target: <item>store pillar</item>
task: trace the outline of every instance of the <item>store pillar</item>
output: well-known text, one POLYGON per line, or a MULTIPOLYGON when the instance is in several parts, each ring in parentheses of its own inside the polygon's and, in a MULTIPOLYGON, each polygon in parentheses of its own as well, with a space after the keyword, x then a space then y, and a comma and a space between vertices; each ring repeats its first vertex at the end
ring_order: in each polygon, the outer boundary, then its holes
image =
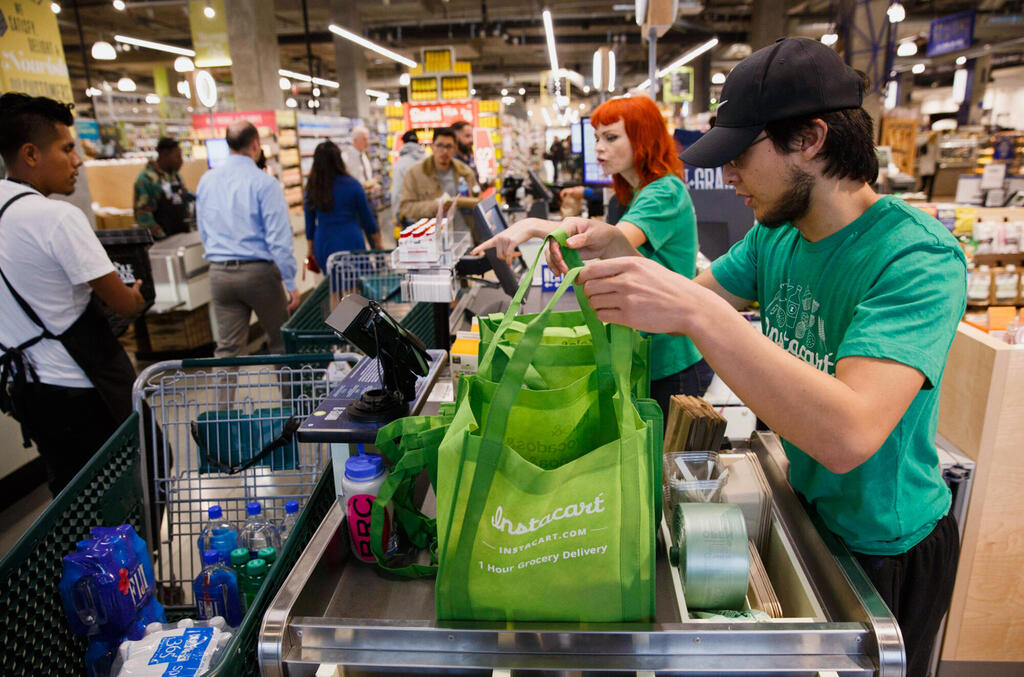
POLYGON ((706 52, 695 59, 692 63, 694 75, 693 98, 689 114, 693 115, 705 112, 709 110, 711 86, 711 52, 706 52))
POLYGON ((225 0, 225 11, 227 15, 228 39, 236 110, 242 111, 278 109, 282 107, 282 96, 279 81, 280 56, 277 44, 276 23, 273 0, 225 0))
POLYGON ((789 6, 788 0, 759 0, 754 3, 751 20, 750 41, 751 48, 755 51, 772 43, 779 38, 787 36, 787 13, 789 6))
MULTIPOLYGON (((982 112, 982 103, 990 73, 991 57, 986 55, 978 58, 969 59, 963 67, 967 72, 964 98, 957 113, 957 122, 959 126, 981 124, 982 112)), ((954 94, 957 87, 954 83, 954 94)))
POLYGON ((842 54, 846 63, 868 75, 869 85, 864 95, 863 106, 873 119, 876 138, 879 132, 885 92, 895 52, 895 45, 897 32, 896 25, 890 24, 886 12, 890 0, 840 0, 836 26, 842 42, 842 54))
MULTIPOLYGON (((367 84, 365 52, 363 48, 344 38, 334 35, 333 39, 337 77, 340 86, 337 92, 341 115, 348 117, 365 119, 369 117, 370 103, 365 91, 367 84)), ((356 34, 362 34, 363 27, 359 18, 356 4, 350 0, 330 0, 329 5, 331 22, 339 25, 356 34)))

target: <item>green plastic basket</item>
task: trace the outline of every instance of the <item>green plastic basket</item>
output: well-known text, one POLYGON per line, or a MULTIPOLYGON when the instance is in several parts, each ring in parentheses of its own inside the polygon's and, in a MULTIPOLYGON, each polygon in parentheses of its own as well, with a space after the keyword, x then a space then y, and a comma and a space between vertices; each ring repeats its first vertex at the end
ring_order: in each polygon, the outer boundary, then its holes
POLYGON ((0 675, 32 675, 83 674, 87 640, 72 633, 68 626, 58 591, 58 584, 62 575, 62 557, 74 551, 78 541, 88 538, 92 526, 112 526, 129 523, 143 536, 143 496, 139 466, 140 458, 138 414, 133 413, 36 520, 0 563, 0 647, 0 675))
MULTIPOLYGON (((58 592, 63 556, 74 551, 76 542, 88 538, 92 526, 131 523, 138 533, 144 536, 138 414, 134 412, 32 525, 0 563, 0 647, 0 675, 32 675, 83 674, 87 640, 72 634, 68 627, 58 592)), ((259 676, 257 654, 258 634, 268 606, 335 500, 332 464, 328 463, 305 505, 290 536, 271 569, 262 588, 218 662, 206 675, 259 676)), ((168 622, 177 620, 173 613, 168 613, 168 622)))

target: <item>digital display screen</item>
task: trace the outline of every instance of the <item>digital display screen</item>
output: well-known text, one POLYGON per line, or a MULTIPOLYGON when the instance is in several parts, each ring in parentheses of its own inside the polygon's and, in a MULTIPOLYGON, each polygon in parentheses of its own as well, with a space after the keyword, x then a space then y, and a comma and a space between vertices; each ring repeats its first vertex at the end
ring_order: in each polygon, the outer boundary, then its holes
POLYGON ((208 168, 214 169, 225 161, 230 156, 230 151, 226 139, 222 138, 206 139, 205 144, 207 152, 208 168))
POLYGON ((583 143, 582 139, 583 131, 583 123, 582 122, 574 123, 571 127, 570 139, 571 149, 571 153, 575 154, 579 154, 583 152, 582 149, 583 143))
POLYGON ((583 180, 585 184, 610 185, 613 177, 605 175, 603 169, 597 162, 595 133, 589 117, 583 117, 580 124, 581 128, 583 155, 583 180))

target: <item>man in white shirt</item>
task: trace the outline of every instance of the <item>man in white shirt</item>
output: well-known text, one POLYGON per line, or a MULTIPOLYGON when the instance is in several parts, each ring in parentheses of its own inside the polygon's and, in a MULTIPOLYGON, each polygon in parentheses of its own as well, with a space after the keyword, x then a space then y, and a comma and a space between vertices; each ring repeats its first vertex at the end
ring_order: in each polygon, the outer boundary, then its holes
POLYGON ((366 151, 369 147, 369 131, 365 126, 359 125, 353 129, 351 145, 345 148, 343 155, 346 171, 360 182, 368 196, 374 196, 381 182, 373 175, 372 165, 366 151))
POLYGON ((130 413, 134 371, 127 356, 114 337, 93 295, 124 316, 138 314, 146 304, 139 290, 141 280, 131 287, 124 285, 82 211, 68 203, 47 198, 50 194, 72 194, 81 162, 70 131, 73 120, 69 106, 47 98, 7 92, 0 97, 0 148, 9 176, 0 183, 0 308, 0 365, 0 409, 15 416, 21 424, 24 442, 34 441, 47 468, 49 487, 55 495, 70 481, 130 413))

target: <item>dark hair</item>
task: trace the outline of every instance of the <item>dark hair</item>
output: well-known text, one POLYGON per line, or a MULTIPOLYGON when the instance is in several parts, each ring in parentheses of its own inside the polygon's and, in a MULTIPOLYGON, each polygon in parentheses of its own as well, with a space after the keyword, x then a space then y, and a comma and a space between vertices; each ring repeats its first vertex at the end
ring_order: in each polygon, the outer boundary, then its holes
POLYGON ((256 127, 250 122, 246 122, 245 125, 236 130, 229 126, 226 133, 226 140, 229 148, 235 151, 241 151, 245 149, 255 140, 259 138, 259 133, 256 127))
POLYGON ((459 120, 450 125, 450 129, 455 132, 459 131, 465 127, 470 126, 470 122, 463 120, 459 120))
POLYGON ((74 123, 72 112, 73 104, 65 104, 46 97, 31 97, 23 93, 10 92, 0 95, 0 153, 8 167, 15 161, 19 151, 24 144, 31 143, 41 147, 53 141, 57 136, 56 125, 61 124, 71 127, 74 123))
POLYGON ((401 138, 402 138, 403 143, 418 143, 418 133, 414 130, 410 130, 405 132, 401 138))
POLYGON ((171 151, 180 147, 178 140, 170 137, 161 137, 156 146, 156 150, 158 154, 162 154, 166 152, 171 151))
POLYGON ((445 136, 450 137, 454 142, 456 139, 455 133, 451 127, 439 127, 434 129, 433 136, 433 141, 435 141, 441 136, 445 136))
POLYGON ((877 179, 879 168, 874 146, 871 116, 862 108, 840 110, 817 115, 789 119, 768 123, 764 129, 778 152, 794 152, 800 148, 802 138, 810 132, 816 119, 824 121, 828 128, 824 144, 816 157, 825 163, 824 175, 832 178, 859 180, 872 184, 877 179))
POLYGON ((333 198, 333 186, 335 179, 339 176, 348 176, 347 171, 338 146, 333 141, 324 141, 315 148, 312 166, 307 181, 307 187, 305 199, 307 206, 326 212, 332 211, 334 205, 333 198))

